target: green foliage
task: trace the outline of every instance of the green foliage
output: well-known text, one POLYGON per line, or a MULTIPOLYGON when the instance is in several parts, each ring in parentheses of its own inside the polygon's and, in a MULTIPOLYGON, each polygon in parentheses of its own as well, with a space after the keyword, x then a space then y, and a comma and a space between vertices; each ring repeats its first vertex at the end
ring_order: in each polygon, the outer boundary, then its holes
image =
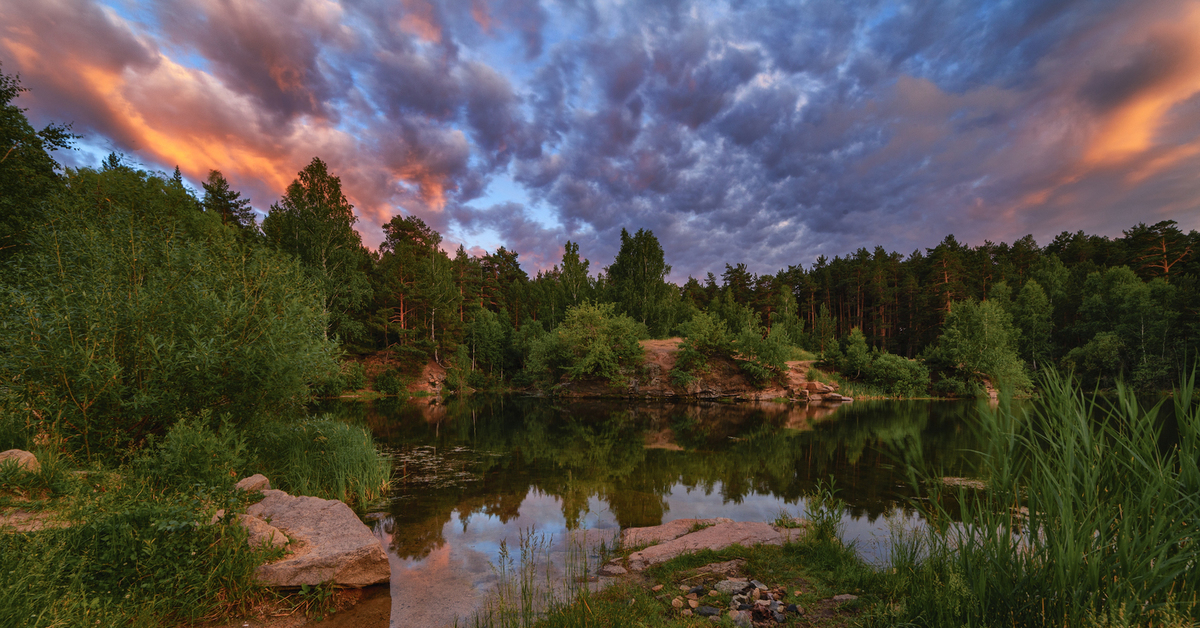
POLYGON ((74 451, 122 450, 151 433, 166 431, 179 415, 210 408, 224 408, 240 421, 260 411, 298 405, 308 399, 308 384, 333 368, 332 346, 320 337, 325 325, 320 305, 298 265, 272 251, 240 243, 212 217, 196 210, 187 191, 160 177, 119 167, 100 172, 83 170, 69 173, 66 191, 45 207, 50 221, 33 232, 31 251, 10 267, 14 281, 0 288, 0 364, 4 385, 40 422, 39 429, 60 432, 74 451))
POLYGON ((882 353, 875 356, 866 374, 866 381, 883 389, 892 397, 915 397, 927 394, 930 383, 929 369, 921 361, 907 359, 893 354, 882 353))
POLYGON ((639 326, 632 318, 614 312, 614 304, 586 303, 568 310, 563 323, 551 333, 536 340, 532 344, 526 368, 533 374, 548 373, 554 382, 563 377, 573 380, 590 377, 603 378, 616 385, 623 383, 622 378, 641 363, 642 349, 639 343, 639 326))
POLYGON ((252 235, 257 232, 256 220, 248 198, 242 198, 240 193, 230 189, 227 181, 219 170, 210 170, 207 180, 203 182, 204 196, 201 204, 204 211, 213 213, 219 217, 222 224, 237 229, 241 234, 252 235))
POLYGON ((49 155, 53 151, 70 148, 76 136, 70 133, 69 126, 50 124, 38 132, 30 125, 22 109, 12 103, 23 90, 18 77, 7 75, 0 71, 0 261, 10 258, 18 251, 24 249, 30 232, 44 222, 41 204, 62 187, 58 174, 59 164, 49 155))
POLYGON ((392 368, 384 371, 377 376, 374 382, 373 387, 376 392, 386 395, 400 395, 406 392, 407 380, 397 369, 392 368))
POLYGON ((786 360, 791 350, 786 331, 782 328, 776 328, 766 335, 756 321, 752 320, 737 335, 733 345, 740 359, 739 365, 747 374, 754 385, 762 387, 786 371, 786 360))
POLYGON ((938 525, 916 541, 922 546, 900 565, 906 573, 895 594, 906 601, 897 623, 919 620, 937 625, 1192 625, 1200 616, 1197 598, 1200 591, 1200 546, 1194 540, 1200 506, 1200 406, 1195 403, 1195 375, 1183 380, 1171 399, 1147 406, 1127 387, 1118 383, 1115 399, 1086 394, 1070 381, 1051 372, 1042 379, 1043 401, 1025 416, 1015 416, 1005 403, 995 410, 980 408, 980 442, 987 446, 981 471, 988 489, 968 492, 960 488, 955 500, 944 500, 936 494, 915 502, 925 519, 938 525), (1179 433, 1176 443, 1163 446, 1162 427, 1173 419, 1179 433), (939 591, 949 585, 955 592, 952 600, 939 591), (959 504, 950 512, 947 503, 959 504), (960 519, 969 525, 950 524, 960 519))
POLYGON ((676 363, 670 374, 672 382, 677 386, 685 387, 696 381, 696 375, 707 370, 708 362, 714 358, 729 358, 733 351, 732 337, 724 322, 717 317, 707 312, 699 312, 687 322, 679 326, 680 331, 684 336, 684 340, 680 343, 676 355, 676 363))
POLYGON ((615 301, 619 305, 621 312, 644 325, 651 337, 663 337, 674 325, 670 318, 672 289, 665 281, 666 275, 670 273, 671 267, 665 263, 663 250, 658 240, 650 230, 640 229, 632 237, 622 228, 620 249, 611 266, 606 269, 615 301))
POLYGON ((207 409, 195 416, 182 418, 172 426, 160 441, 142 450, 142 454, 134 463, 137 472, 159 487, 181 489, 198 484, 227 491, 238 479, 247 462, 248 454, 245 436, 224 417, 218 426, 207 409))
POLYGON ((259 472, 271 479, 273 486, 292 493, 342 500, 352 505, 362 506, 381 497, 388 483, 390 465, 388 459, 376 447, 368 430, 334 420, 326 416, 293 423, 274 422, 248 436, 259 472))
POLYGON ((1032 386, 1016 350, 1016 334, 1013 328, 1010 315, 996 302, 967 300, 954 303, 936 348, 931 355, 931 360, 945 368, 944 378, 961 381, 966 391, 972 383, 977 383, 986 378, 998 388, 1007 386, 1019 390, 1027 390, 1032 386))
POLYGON ((344 379, 345 390, 350 391, 355 391, 360 390, 366 387, 366 371, 363 363, 350 361, 343 363, 341 371, 344 379))
POLYGON ((870 369, 872 362, 871 354, 860 328, 854 327, 842 343, 844 348, 837 365, 840 372, 854 379, 859 379, 870 369))
POLYGON ((217 507, 232 513, 244 510, 245 503, 226 493, 199 492, 157 493, 136 477, 119 482, 88 483, 75 497, 76 509, 68 514, 71 527, 24 534, 0 534, 0 554, 6 561, 0 573, 0 625, 36 627, 81 626, 169 625, 210 620, 262 591, 254 579, 254 570, 266 556, 247 547, 247 532, 232 516, 208 525, 217 507))
POLYGON ((1019 351, 1022 358, 1036 369, 1041 365, 1048 365, 1052 352, 1051 334, 1053 330, 1053 308, 1048 296, 1036 280, 1030 279, 1021 289, 1010 310, 1013 317, 1013 323, 1019 338, 1019 351))
POLYGON ((339 178, 329 173, 326 164, 318 158, 314 158, 288 187, 279 203, 273 204, 261 227, 267 239, 283 251, 295 256, 320 292, 323 310, 328 320, 328 333, 352 341, 364 332, 363 324, 351 314, 364 305, 371 291, 364 269, 370 265, 370 258, 353 226, 357 219, 350 204, 342 192, 339 178))

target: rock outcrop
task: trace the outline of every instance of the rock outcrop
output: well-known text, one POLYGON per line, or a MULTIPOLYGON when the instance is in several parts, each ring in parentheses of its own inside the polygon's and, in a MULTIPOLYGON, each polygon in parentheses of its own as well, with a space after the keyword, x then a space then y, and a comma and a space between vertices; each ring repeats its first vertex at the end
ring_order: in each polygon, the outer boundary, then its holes
POLYGON ((272 529, 290 536, 292 553, 283 559, 260 566, 257 571, 258 579, 271 587, 296 587, 330 582, 339 587, 359 588, 390 581, 390 571, 388 558, 381 543, 346 504, 339 501, 308 497, 294 497, 281 490, 263 490, 264 500, 247 508, 247 514, 264 522, 272 529))
POLYGON ((18 449, 11 449, 0 453, 0 464, 10 463, 14 463, 21 469, 34 473, 40 471, 40 465, 35 455, 30 452, 18 449))

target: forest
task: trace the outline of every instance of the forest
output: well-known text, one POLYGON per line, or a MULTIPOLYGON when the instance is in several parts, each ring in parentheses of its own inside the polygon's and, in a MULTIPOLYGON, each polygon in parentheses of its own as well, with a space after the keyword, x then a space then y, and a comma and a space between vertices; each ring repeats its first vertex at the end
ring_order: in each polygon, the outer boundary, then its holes
POLYGON ((383 227, 385 238, 376 251, 364 247, 340 179, 315 157, 261 218, 216 168, 196 191, 180 175, 139 170, 114 153, 95 168, 63 169, 52 156, 78 139, 66 125, 34 130, 14 101, 21 89, 15 77, 3 76, 3 160, 0 166, 0 274, 2 283, 4 395, 78 433, 84 443, 119 441, 159 430, 180 410, 224 409, 248 416, 261 408, 303 404, 314 391, 327 395, 360 383, 349 358, 381 352, 414 369, 432 359, 448 367, 453 387, 496 388, 551 385, 565 377, 620 377, 636 372, 640 339, 684 336, 676 381, 683 382, 717 354, 738 358, 757 382, 775 377, 787 357, 809 353, 845 378, 873 383, 897 396, 980 395, 985 383, 1028 389, 1037 372, 1051 366, 1073 373, 1086 386, 1112 387, 1120 378, 1143 390, 1169 389, 1196 351, 1200 328, 1200 233, 1183 231, 1172 221, 1135 224, 1115 238, 1065 231, 1042 247, 1030 235, 1010 243, 963 244, 950 234, 933 247, 904 254, 877 247, 757 275, 741 260, 729 260, 723 273, 670 284, 669 253, 649 229, 622 230, 619 253, 607 266, 585 258, 577 242, 564 242, 561 263, 530 277, 514 252, 503 247, 480 257, 445 247, 442 236, 416 216, 398 214, 383 227), (92 433, 92 416, 106 416, 102 434, 92 433))

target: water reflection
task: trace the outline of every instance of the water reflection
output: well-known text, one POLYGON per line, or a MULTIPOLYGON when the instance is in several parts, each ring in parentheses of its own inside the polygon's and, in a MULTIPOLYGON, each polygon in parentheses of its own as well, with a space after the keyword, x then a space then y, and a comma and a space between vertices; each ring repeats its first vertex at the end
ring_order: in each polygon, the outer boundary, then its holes
POLYGON ((973 443, 970 428, 974 404, 946 402, 857 402, 837 409, 779 404, 636 404, 606 401, 564 402, 535 399, 474 396, 439 404, 378 401, 371 404, 343 403, 335 407, 340 414, 356 414, 396 456, 395 481, 384 524, 396 556, 419 560, 445 544, 445 531, 451 522, 466 531, 478 514, 505 523, 515 520, 530 492, 555 497, 566 530, 581 528, 600 503, 619 528, 647 526, 686 516, 687 502, 697 500, 728 517, 763 496, 773 505, 755 517, 771 519, 784 507, 797 511, 801 497, 832 476, 853 517, 874 520, 896 508, 910 492, 902 467, 905 461, 923 459, 927 467, 942 468, 945 475, 971 475, 973 443))

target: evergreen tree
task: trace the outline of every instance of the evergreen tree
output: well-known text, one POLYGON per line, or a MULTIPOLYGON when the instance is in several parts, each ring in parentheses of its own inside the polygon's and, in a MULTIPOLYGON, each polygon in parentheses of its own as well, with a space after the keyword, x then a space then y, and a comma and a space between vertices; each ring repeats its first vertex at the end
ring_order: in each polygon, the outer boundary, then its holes
POLYGON ((202 184, 204 191, 202 206, 204 210, 216 214, 224 225, 235 227, 245 233, 253 232, 257 227, 255 217, 248 198, 242 198, 240 193, 229 188, 228 182, 219 170, 210 170, 207 180, 202 184))

